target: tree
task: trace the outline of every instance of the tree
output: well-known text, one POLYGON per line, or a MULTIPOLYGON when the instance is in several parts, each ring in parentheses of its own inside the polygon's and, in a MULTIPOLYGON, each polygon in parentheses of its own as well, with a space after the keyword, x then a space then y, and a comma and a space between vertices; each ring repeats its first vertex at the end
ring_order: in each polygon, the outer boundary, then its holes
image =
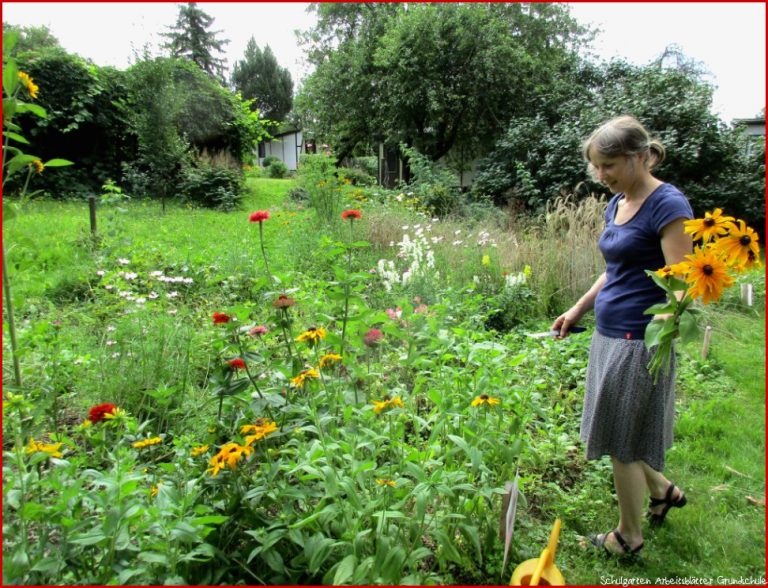
POLYGON ((218 40, 215 36, 222 31, 212 31, 208 30, 214 19, 202 10, 193 2, 179 7, 179 14, 175 26, 169 28, 172 32, 161 34, 170 40, 163 47, 170 50, 173 57, 182 57, 190 60, 211 76, 224 80, 225 60, 213 56, 213 52, 223 52, 222 47, 230 40, 218 40))
POLYGON ((258 109, 263 117, 276 121, 283 121, 292 108, 293 104, 293 81, 289 71, 285 68, 280 67, 270 47, 267 44, 262 52, 252 36, 246 47, 244 59, 235 63, 232 75, 232 86, 242 94, 243 98, 253 100, 253 106, 258 109))
POLYGON ((19 33, 18 41, 16 45, 16 55, 22 58, 28 57, 30 53, 36 53, 50 49, 63 50, 59 41, 46 26, 17 26, 3 22, 3 34, 15 31, 19 33))
POLYGON ((305 84, 296 106, 304 116, 314 118, 341 155, 351 152, 356 146, 375 140, 407 144, 436 160, 456 149, 469 146, 474 150, 489 147, 493 138, 503 132, 510 118, 535 111, 548 99, 567 92, 566 74, 576 68, 575 41, 583 33, 561 5, 542 7, 526 4, 520 9, 500 8, 492 4, 453 3, 380 5, 366 3, 316 6, 319 24, 303 38, 309 46, 308 57, 317 67, 305 84))

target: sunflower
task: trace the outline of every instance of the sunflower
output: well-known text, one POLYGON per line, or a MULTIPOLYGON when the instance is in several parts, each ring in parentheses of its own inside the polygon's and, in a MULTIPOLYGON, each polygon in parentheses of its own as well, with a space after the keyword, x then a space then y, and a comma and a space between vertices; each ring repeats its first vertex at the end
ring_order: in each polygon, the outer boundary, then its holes
POLYGON ((132 447, 139 449, 142 449, 146 447, 162 443, 162 438, 158 436, 143 440, 137 441, 132 444, 132 447))
POLYGON ((702 239, 706 242, 724 235, 732 228, 733 224, 734 218, 729 216, 723 216, 721 208, 716 208, 712 213, 706 212, 704 219, 695 219, 684 222, 684 232, 692 234, 694 240, 702 239))
POLYGON ((487 394, 481 394, 474 399, 471 403, 471 407, 476 407, 481 405, 486 404, 490 407, 500 404, 500 400, 496 398, 492 397, 487 394))
POLYGON ((37 441, 33 438, 30 438, 29 444, 25 449, 26 454, 31 454, 39 452, 46 453, 50 457, 54 457, 61 458, 62 456, 60 449, 64 442, 49 444, 37 441))
POLYGON ((749 267, 760 267, 759 255, 760 249, 758 243, 758 236, 753 229, 747 226, 743 220, 737 220, 738 225, 733 224, 728 235, 717 240, 712 246, 724 256, 728 265, 732 265, 742 269, 749 267))
POLYGON ((685 279, 690 286, 688 290, 689 295, 695 299, 700 297, 705 305, 712 301, 716 301, 721 297, 723 289, 732 285, 734 280, 728 273, 728 266, 716 253, 713 249, 697 247, 692 255, 687 255, 686 259, 690 260, 690 271, 685 279))
POLYGON ((376 484, 383 486, 395 487, 396 486, 396 482, 388 479, 376 479, 376 484))
POLYGON ((397 407, 404 408, 404 404, 398 395, 391 399, 386 397, 381 401, 372 401, 374 406, 374 413, 379 414, 385 410, 393 407, 397 407))
POLYGON ((202 445, 194 447, 191 451, 191 456, 193 457, 197 457, 207 452, 209 448, 209 445, 205 444, 207 445, 202 445))

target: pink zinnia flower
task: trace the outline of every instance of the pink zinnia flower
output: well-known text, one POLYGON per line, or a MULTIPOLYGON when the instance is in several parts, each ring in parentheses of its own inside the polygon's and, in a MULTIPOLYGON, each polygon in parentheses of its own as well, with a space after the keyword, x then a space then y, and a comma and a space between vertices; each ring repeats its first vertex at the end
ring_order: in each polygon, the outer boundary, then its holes
POLYGON ((237 370, 241 369, 245 369, 246 366, 244 360, 241 358, 235 358, 225 362, 229 365, 230 369, 237 370))
POLYGON ((261 336, 267 333, 269 329, 265 326, 261 325, 253 327, 249 332, 249 335, 254 336, 261 336))
POLYGON ((347 210, 343 211, 341 217, 345 220, 349 219, 350 220, 358 219, 358 220, 362 218, 362 214, 360 210, 352 209, 347 210))
POLYGON ((390 308, 386 309, 386 312, 389 317, 393 320, 395 320, 399 319, 402 315, 402 309, 398 306, 396 310, 394 310, 390 308))
POLYGON ((366 346, 372 347, 377 346, 382 339, 383 339, 384 335, 380 329, 372 328, 364 335, 363 341, 366 346))
POLYGON ((249 219, 251 223, 257 222, 261 223, 265 220, 269 219, 270 216, 268 211, 255 211, 250 214, 249 219))
POLYGON ((214 312, 213 315, 213 324, 222 324, 227 323, 232 319, 228 315, 224 313, 214 312))

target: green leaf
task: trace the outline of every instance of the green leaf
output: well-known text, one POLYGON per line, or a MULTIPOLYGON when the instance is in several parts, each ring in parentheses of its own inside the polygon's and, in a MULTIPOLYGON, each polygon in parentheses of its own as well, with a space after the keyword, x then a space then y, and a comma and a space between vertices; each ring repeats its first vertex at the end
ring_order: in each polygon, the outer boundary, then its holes
POLYGON ((650 307, 645 310, 643 314, 648 314, 652 315, 674 313, 676 309, 676 304, 670 303, 664 303, 662 304, 657 304, 650 307))
POLYGON ((62 167, 67 166, 75 164, 68 160, 56 158, 48 161, 44 163, 44 167, 62 167))
POLYGON ((87 533, 75 535, 69 539, 70 542, 75 544, 82 545, 94 545, 103 541, 107 538, 100 530, 95 530, 87 533))
POLYGON ((460 448, 469 455, 470 451, 469 445, 467 443, 464 439, 455 435, 448 435, 448 438, 456 444, 460 448))
POLYGON ((23 154, 15 155, 11 160, 7 162, 7 174, 11 175, 15 173, 21 169, 39 159, 37 156, 33 155, 23 154))
MULTIPOLYGON (((8 97, 12 96, 17 89, 19 84, 18 71, 18 67, 14 59, 9 59, 3 66, 3 90, 8 97)), ((7 37, 4 34, 3 43, 3 51, 7 50, 5 46, 7 37)), ((8 115, 5 111, 5 103, 4 106, 4 114, 8 115)))
MULTIPOLYGON (((3 54, 6 55, 10 55, 17 43, 20 36, 20 31, 16 30, 11 30, 13 31, 3 32, 2 44, 3 54)), ((7 64, 3 67, 7 67, 11 62, 15 62, 15 60, 9 58, 7 64)))
POLYGON ((10 139, 11 139, 17 142, 29 145, 30 143, 22 136, 16 133, 5 131, 3 134, 10 139))
POLYGON ((17 100, 16 105, 16 111, 19 113, 30 112, 42 118, 47 118, 47 114, 45 109, 35 104, 31 104, 17 100))
POLYGON ((205 526, 212 525, 218 525, 223 523, 229 519, 230 517, 226 515, 210 515, 192 519, 190 522, 194 525, 201 525, 205 526))
POLYGON ((665 323, 669 320, 673 320, 671 316, 668 320, 651 320, 646 327, 644 338, 646 347, 650 349, 661 342, 663 332, 665 323))
POLYGON ((695 315, 691 314, 688 312, 684 312, 680 318, 679 327, 680 336, 682 341, 687 342, 691 341, 697 338, 699 331, 698 323, 695 315))
POLYGON ((346 583, 352 576, 355 570, 357 559, 354 554, 350 554, 343 559, 338 565, 334 576, 333 583, 335 585, 340 585, 346 583))

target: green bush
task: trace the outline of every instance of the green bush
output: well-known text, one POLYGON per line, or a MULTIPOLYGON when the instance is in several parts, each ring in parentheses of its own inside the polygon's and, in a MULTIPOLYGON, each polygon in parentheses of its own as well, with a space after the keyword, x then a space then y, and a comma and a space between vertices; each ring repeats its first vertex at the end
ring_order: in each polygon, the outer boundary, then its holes
POLYGON ((274 160, 267 169, 267 173, 268 177, 273 178, 281 179, 287 176, 289 171, 287 165, 283 162, 279 160, 274 160))
POLYGON ((368 173, 368 172, 358 168, 350 167, 343 167, 338 170, 339 176, 344 180, 348 180, 352 185, 369 187, 375 185, 376 181, 375 176, 368 173))
POLYGON ((280 161, 280 159, 275 156, 269 155, 268 155, 262 159, 262 167, 266 168, 270 166, 272 163, 280 161))
POLYGON ((228 166, 207 161, 199 161, 196 166, 189 166, 183 170, 180 188, 182 197, 188 201, 203 207, 224 210, 231 210, 239 208, 242 202, 244 191, 244 177, 238 169, 228 166))

